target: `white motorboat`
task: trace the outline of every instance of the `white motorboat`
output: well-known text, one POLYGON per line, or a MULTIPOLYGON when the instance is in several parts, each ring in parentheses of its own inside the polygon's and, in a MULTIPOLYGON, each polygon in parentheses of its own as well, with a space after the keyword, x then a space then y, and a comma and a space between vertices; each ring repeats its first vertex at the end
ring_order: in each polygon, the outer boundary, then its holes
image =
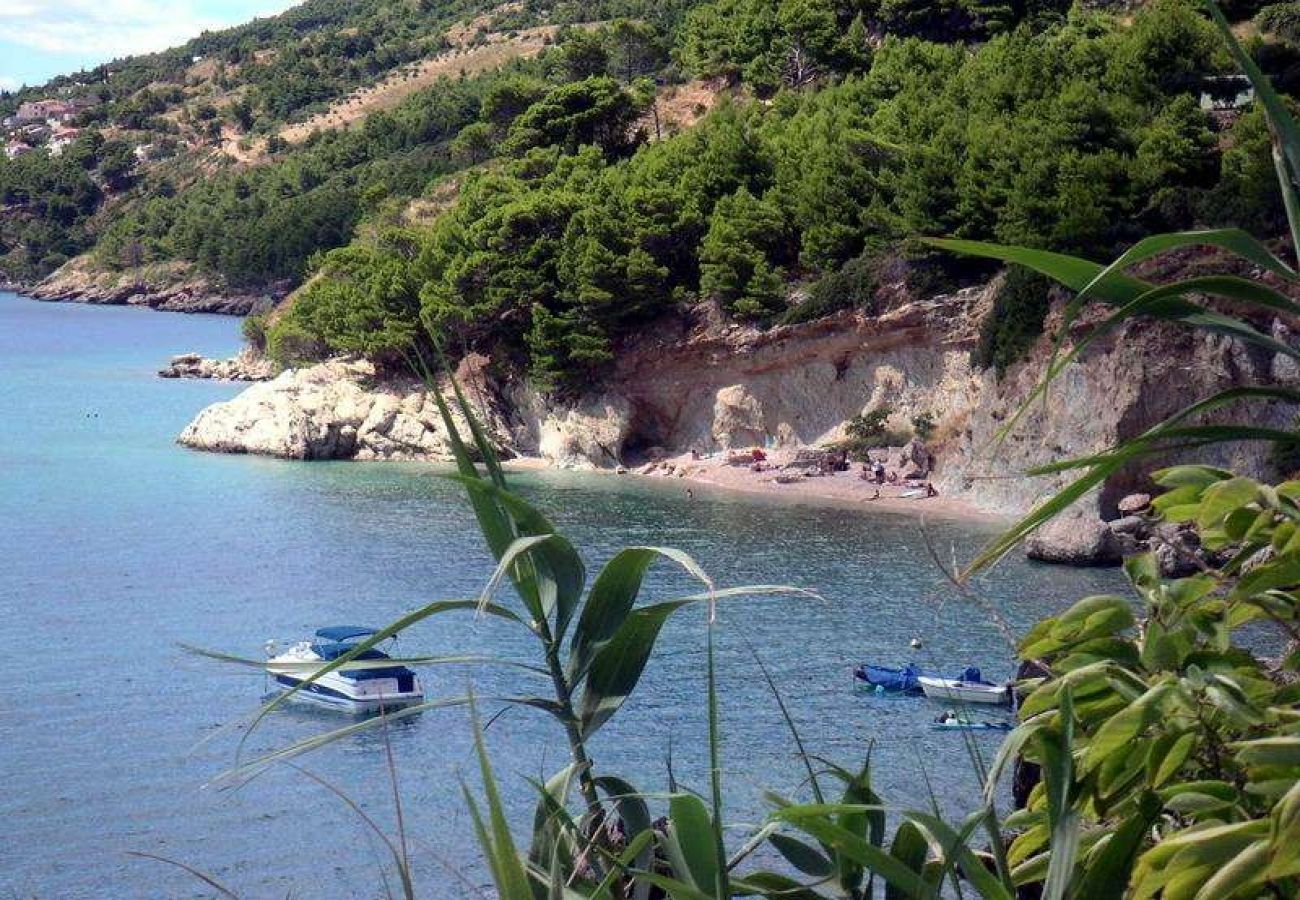
POLYGON ((972 681, 924 675, 917 678, 923 692, 928 698, 965 703, 1008 704, 1010 699, 1009 687, 1005 685, 997 685, 982 681, 972 681))
POLYGON ((287 688, 299 687, 295 697, 359 712, 390 710, 421 702, 424 695, 419 678, 411 669, 391 662, 387 654, 375 648, 366 649, 338 668, 327 672, 314 681, 306 681, 324 665, 355 649, 358 640, 376 634, 374 629, 355 626, 335 626, 318 629, 313 640, 297 642, 281 653, 274 653, 274 642, 268 643, 268 652, 272 654, 265 666, 278 684, 287 688))

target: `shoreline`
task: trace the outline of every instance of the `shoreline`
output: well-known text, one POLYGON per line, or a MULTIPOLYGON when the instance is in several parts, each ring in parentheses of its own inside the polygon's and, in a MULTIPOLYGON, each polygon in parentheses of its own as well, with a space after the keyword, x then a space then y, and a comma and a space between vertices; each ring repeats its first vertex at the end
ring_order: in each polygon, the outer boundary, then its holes
MULTIPOLYGON (((797 482, 782 484, 773 480, 778 468, 756 473, 744 467, 730 466, 721 458, 692 459, 689 453, 663 459, 656 472, 646 473, 632 468, 622 472, 611 469, 581 470, 586 474, 616 477, 629 477, 644 482, 680 485, 683 492, 692 488, 700 498, 712 493, 753 496, 863 511, 880 511, 918 516, 935 516, 948 520, 1000 524, 1011 522, 1014 517, 992 513, 958 497, 946 496, 907 498, 898 496, 909 489, 896 485, 879 485, 861 480, 855 470, 802 478, 797 482), (878 499, 870 499, 878 487, 881 493, 878 499), (671 472, 664 472, 665 465, 674 467, 671 472)), ((505 470, 518 472, 565 471, 541 457, 527 456, 503 461, 505 470)))
POLYGON ((57 290, 40 282, 33 284, 0 282, 0 290, 32 302, 139 308, 157 312, 218 315, 239 318, 271 309, 279 301, 273 294, 208 293, 194 285, 180 284, 168 287, 141 285, 102 287, 91 285, 57 290))

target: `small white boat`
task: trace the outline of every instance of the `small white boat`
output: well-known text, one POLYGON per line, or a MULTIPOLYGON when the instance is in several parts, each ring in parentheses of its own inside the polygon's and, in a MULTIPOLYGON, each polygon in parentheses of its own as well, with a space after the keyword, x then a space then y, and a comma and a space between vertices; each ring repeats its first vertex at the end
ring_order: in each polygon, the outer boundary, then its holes
POLYGON ((930 676, 921 676, 917 679, 925 696, 935 699, 968 703, 1007 704, 1010 698, 1008 685, 996 685, 981 681, 970 681, 930 676))
POLYGON ((268 643, 268 652, 273 653, 265 666, 278 684, 286 688, 300 687, 294 697, 362 713, 395 709, 423 701, 423 692, 419 678, 410 668, 391 663, 387 654, 375 648, 366 649, 339 668, 329 671, 308 684, 308 679, 325 664, 355 649, 357 640, 374 635, 375 629, 355 626, 335 626, 317 630, 314 640, 297 642, 282 653, 274 654, 274 642, 268 643))

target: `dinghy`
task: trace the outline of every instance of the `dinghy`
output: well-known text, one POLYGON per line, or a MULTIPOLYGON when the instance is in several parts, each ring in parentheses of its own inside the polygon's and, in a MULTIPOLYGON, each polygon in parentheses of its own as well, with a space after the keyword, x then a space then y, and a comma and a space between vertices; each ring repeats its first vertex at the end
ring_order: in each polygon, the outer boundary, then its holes
POLYGON ((1010 692, 1008 684, 997 685, 983 680, 978 669, 973 667, 967 669, 960 678, 947 678, 922 675, 917 680, 924 694, 927 698, 966 703, 999 704, 1008 704, 1010 700, 1010 692))

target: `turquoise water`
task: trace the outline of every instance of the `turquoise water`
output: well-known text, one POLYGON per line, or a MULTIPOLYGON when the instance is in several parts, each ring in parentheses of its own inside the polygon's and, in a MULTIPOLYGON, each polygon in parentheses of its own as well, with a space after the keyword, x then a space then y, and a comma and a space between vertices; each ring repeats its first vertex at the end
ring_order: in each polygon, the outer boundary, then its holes
MULTIPOLYGON (((199 407, 237 393, 238 385, 157 379, 153 372, 173 352, 227 354, 238 346, 236 319, 39 303, 0 293, 0 614, 7 645, 0 663, 0 820, 5 823, 0 879, 2 897, 185 897, 211 894, 191 875, 127 853, 151 853, 196 866, 246 897, 381 897, 381 847, 336 797, 291 768, 273 770, 236 791, 203 787, 236 760, 238 734, 222 728, 254 710, 265 687, 259 673, 186 655, 181 641, 257 657, 266 638, 294 639, 330 622, 383 623, 426 601, 475 594, 492 568, 459 491, 424 465, 303 463, 192 453, 172 441, 199 407)), ((545 472, 516 478, 518 489, 552 515, 595 567, 623 544, 667 544, 692 552, 720 584, 787 582, 817 590, 824 600, 730 600, 720 609, 719 645, 729 818, 741 826, 762 817, 764 788, 795 794, 801 777, 778 712, 756 671, 751 646, 771 668, 812 751, 850 764, 872 744, 879 792, 902 806, 928 803, 922 769, 945 810, 968 809, 978 789, 959 736, 927 728, 938 707, 924 700, 875 699, 854 692, 849 671, 858 661, 978 664, 996 678, 1012 673, 1006 643, 983 609, 948 588, 926 544, 946 559, 965 559, 991 532, 987 526, 933 522, 886 514, 703 493, 688 501, 679 485, 545 472), (919 655, 907 649, 914 635, 926 641, 919 655)), ((458 790, 475 766, 465 714, 455 710, 422 714, 389 730, 420 894, 434 899, 466 896, 485 881, 458 790)), ((631 777, 646 790, 665 790, 667 755, 680 782, 705 789, 702 610, 671 620, 638 692, 595 743, 597 765, 631 777)), ((1043 567, 1015 558, 979 583, 980 596, 1018 629, 1083 594, 1115 587, 1115 574, 1043 567)), ((514 711, 490 728, 489 744, 518 822, 530 819, 529 777, 543 777, 563 765, 563 737, 543 715, 514 711)), ((387 830, 394 822, 383 738, 375 730, 306 758, 305 765, 354 797, 387 830)), ((427 621, 402 639, 404 652, 513 654, 530 648, 501 624, 467 618, 427 621)), ((339 723, 313 707, 279 711, 249 739, 245 752, 274 748, 339 723)), ((480 696, 531 690, 518 676, 444 669, 425 674, 429 694, 461 695, 472 677, 480 696)), ((688 586, 665 568, 653 582, 656 597, 688 586)), ((998 737, 980 735, 980 746, 991 755, 998 737)))

